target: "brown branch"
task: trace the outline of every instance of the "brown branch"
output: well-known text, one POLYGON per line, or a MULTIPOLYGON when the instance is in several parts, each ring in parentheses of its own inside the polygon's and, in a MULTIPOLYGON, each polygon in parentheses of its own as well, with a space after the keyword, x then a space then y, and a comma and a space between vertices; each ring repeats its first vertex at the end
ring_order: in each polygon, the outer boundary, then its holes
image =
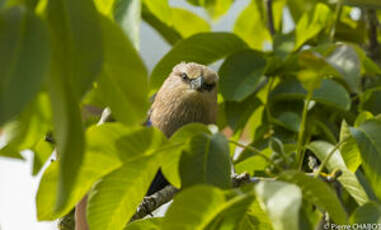
MULTIPOLYGON (((134 221, 143 218, 148 215, 149 215, 155 210, 159 208, 159 207, 173 199, 174 196, 179 190, 171 185, 168 185, 163 189, 157 192, 150 196, 145 197, 139 206, 138 205, 137 211, 130 221, 134 221)), ((232 181, 233 187, 239 187, 245 184, 246 184, 258 181, 249 177, 251 176, 247 173, 243 173, 241 174, 237 174, 232 176, 232 181)))

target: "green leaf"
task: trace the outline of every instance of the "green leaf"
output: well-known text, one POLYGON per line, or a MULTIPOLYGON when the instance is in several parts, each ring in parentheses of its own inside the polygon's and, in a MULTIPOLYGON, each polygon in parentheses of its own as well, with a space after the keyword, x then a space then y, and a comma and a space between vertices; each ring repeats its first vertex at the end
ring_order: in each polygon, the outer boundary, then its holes
MULTIPOLYGON (((330 79, 323 79, 319 88, 314 91, 312 99, 320 103, 342 110, 349 110, 351 103, 349 93, 345 89, 345 88, 335 81, 330 79)), ((299 82, 293 79, 289 79, 281 82, 271 93, 271 98, 274 100, 300 99, 306 96, 307 92, 302 86, 299 82)))
POLYGON ((251 48, 259 50, 263 50, 265 42, 271 42, 271 37, 267 27, 265 19, 266 17, 263 2, 259 0, 252 0, 246 8, 242 12, 238 17, 235 23, 233 31, 245 41, 248 43, 251 48))
POLYGON ((354 127, 358 127, 359 126, 366 121, 370 119, 374 118, 373 114, 367 111, 364 111, 362 112, 357 116, 355 121, 354 123, 354 127))
MULTIPOLYGON (((224 215, 229 214, 233 222, 242 216, 236 215, 239 213, 243 213, 247 209, 253 198, 253 193, 241 194, 234 197, 229 200, 227 200, 223 191, 214 187, 203 185, 198 185, 180 192, 174 199, 173 203, 168 209, 162 225, 162 230, 167 230, 171 229, 175 230, 179 229, 190 230, 213 229, 213 225, 221 223, 221 219, 224 215)), ((228 217, 225 220, 229 222, 228 217)))
POLYGON ((141 0, 121 0, 123 1, 118 1, 114 4, 113 11, 114 16, 115 20, 123 29, 136 49, 139 49, 139 41, 140 41, 139 37, 141 17, 141 0))
POLYGON ((54 220, 66 214, 81 200, 90 189, 96 181, 122 165, 122 163, 118 156, 120 150, 117 149, 116 142, 122 136, 127 134, 131 131, 119 123, 115 123, 111 124, 104 124, 100 126, 94 126, 89 128, 86 133, 87 147, 83 162, 78 173, 78 177, 69 195, 61 209, 57 210, 55 204, 58 198, 57 193, 58 178, 59 170, 57 162, 53 162, 44 173, 41 179, 36 199, 37 213, 38 220, 54 220))
POLYGON ((43 21, 31 12, 23 8, 17 7, 4 10, 0 13, 0 41, 0 62, 2 67, 0 69, 0 126, 6 121, 14 117, 23 110, 28 103, 36 96, 48 72, 50 53, 47 26, 43 21))
POLYGON ((209 32, 210 30, 210 26, 207 21, 195 14, 187 10, 179 8, 171 8, 173 24, 174 29, 179 32, 182 37, 185 38, 195 34, 205 32, 209 32))
POLYGON ((349 221, 353 224, 377 224, 381 224, 381 207, 378 203, 372 202, 364 204, 360 207, 357 208, 353 213, 349 221))
POLYGON ((102 29, 99 20, 99 16, 92 0, 84 0, 80 1, 74 0, 58 0, 56 1, 49 1, 47 7, 47 19, 52 33, 54 54, 54 62, 59 64, 61 68, 61 74, 68 78, 69 84, 76 98, 81 97, 90 87, 92 82, 97 76, 101 72, 103 59, 102 29), (86 24, 86 30, 82 27, 86 24))
POLYGON ((129 125, 137 125, 145 119, 148 106, 147 94, 148 86, 147 71, 142 60, 132 45, 119 27, 108 19, 102 17, 100 20, 102 28, 105 53, 105 61, 103 71, 98 83, 98 93, 106 105, 110 107, 114 115, 117 120, 129 125))
POLYGON ((165 23, 161 21, 151 12, 150 12, 148 8, 143 6, 142 13, 142 17, 146 23, 147 23, 152 27, 161 35, 163 39, 171 45, 173 45, 182 39, 182 37, 180 33, 171 26, 170 26, 165 23))
POLYGON ((349 45, 339 45, 327 58, 327 62, 333 66, 342 76, 347 85, 348 85, 352 92, 358 93, 360 89, 361 77, 361 66, 360 59, 357 54, 355 50, 349 45))
POLYGON ((142 1, 149 11, 162 22, 170 26, 173 23, 172 18, 171 9, 168 3, 168 0, 155 1, 149 0, 142 0, 142 1))
POLYGON ((261 181, 255 188, 256 194, 262 209, 264 209, 268 216, 271 221, 274 230, 298 229, 299 221, 299 212, 302 201, 302 194, 300 189, 295 185, 279 181, 261 181))
POLYGON ((212 18, 213 19, 217 19, 221 16, 225 14, 229 9, 234 0, 205 0, 204 6, 209 14, 212 18))
POLYGON ((163 218, 159 218, 157 217, 155 218, 148 218, 140 220, 137 220, 127 225, 125 229, 124 227, 124 230, 160 230, 160 226, 163 220, 163 218))
POLYGON ((169 182, 176 187, 179 188, 181 187, 181 182, 179 169, 180 159, 182 153, 187 147, 188 149, 190 139, 194 136, 204 134, 211 134, 210 130, 205 125, 198 123, 192 123, 182 127, 173 134, 169 141, 168 145, 162 147, 167 151, 163 151, 161 155, 162 160, 161 167, 163 173, 169 182))
POLYGON ((362 165, 364 169, 366 175, 370 181, 375 193, 380 200, 381 198, 381 189, 379 185, 381 182, 381 168, 379 167, 379 163, 381 160, 381 118, 369 120, 360 125, 359 127, 350 129, 353 137, 355 138, 359 147, 362 160, 362 165))
POLYGON ((360 152, 355 140, 351 136, 350 128, 345 121, 345 120, 342 121, 340 132, 340 141, 347 139, 340 147, 340 152, 343 159, 346 165, 351 172, 355 173, 358 168, 361 164, 361 159, 360 152))
POLYGON ((350 5, 362 7, 377 8, 381 8, 381 4, 380 1, 376 0, 344 0, 344 3, 350 5))
MULTIPOLYGON (((329 171, 332 171, 336 169, 340 169, 343 173, 338 179, 343 186, 354 199, 360 205, 364 204, 369 201, 369 197, 356 175, 349 170, 345 164, 343 159, 341 156, 339 151, 337 150, 332 156, 328 162, 327 162, 326 166, 329 171)), ((318 157, 320 161, 324 160, 333 148, 333 145, 327 142, 323 141, 315 141, 310 143, 307 147, 318 157)))
POLYGON ((248 211, 242 220, 240 224, 238 229, 241 230, 271 230, 273 229, 271 223, 271 222, 267 215, 262 209, 257 199, 251 204, 251 205, 248 211))
POLYGON ((111 0, 107 1, 101 0, 94 0, 95 5, 100 13, 117 22, 123 29, 128 36, 131 41, 136 49, 140 48, 139 47, 139 28, 141 17, 141 0, 111 0))
POLYGON ((123 136, 116 141, 116 145, 118 149, 123 150, 119 152, 119 156, 122 161, 127 162, 135 160, 140 157, 150 155, 154 153, 162 146, 166 144, 167 139, 161 131, 153 127, 146 127, 144 128, 140 128, 129 133, 123 136))
MULTIPOLYGON (((1 136, 3 142, 0 147, 0 155, 3 156, 22 159, 20 152, 26 149, 30 149, 35 152, 34 159, 40 159, 40 163, 43 164, 47 158, 52 152, 51 148, 40 151, 36 149, 40 141, 48 145, 44 138, 48 131, 50 131, 52 127, 51 120, 51 112, 49 106, 49 99, 45 93, 40 93, 31 104, 28 105, 23 112, 18 115, 15 119, 8 122, 2 127, 2 132, 1 136)), ((41 169, 34 163, 35 171, 41 169)))
POLYGON ((208 22, 201 17, 187 10, 180 8, 170 8, 171 17, 171 21, 163 21, 153 13, 155 12, 150 11, 149 7, 143 7, 143 16, 144 20, 160 33, 160 34, 169 44, 173 45, 180 40, 184 38, 188 37, 197 33, 206 32, 210 32, 210 26, 208 22))
POLYGON ((226 102, 225 109, 226 117, 228 124, 232 130, 236 133, 244 128, 247 122, 251 116, 258 107, 262 105, 262 102, 257 98, 255 94, 253 94, 241 102, 229 101, 226 102))
POLYGON ((329 8, 329 7, 322 3, 318 3, 314 9, 313 14, 310 12, 305 12, 298 22, 296 26, 296 42, 295 49, 297 49, 303 45, 307 41, 319 34, 323 29, 327 27, 333 17, 329 8))
POLYGON ((193 185, 202 183, 214 185, 224 189, 231 188, 231 180, 230 176, 231 172, 231 167, 229 147, 226 139, 222 134, 208 135, 196 135, 190 140, 189 147, 182 155, 180 161, 180 172, 182 187, 188 187, 193 185))
POLYGON ((303 194, 303 198, 309 201, 328 212, 329 215, 335 223, 339 224, 343 224, 347 223, 348 218, 345 210, 340 201, 333 190, 324 182, 318 178, 314 178, 303 173, 298 171, 285 171, 280 175, 280 179, 290 183, 293 183, 299 186, 303 194))
POLYGON ((89 193, 89 197, 87 211, 87 218, 90 229, 96 230, 100 229, 104 230, 113 229, 111 230, 123 229, 123 228, 136 211, 136 209, 148 190, 150 184, 159 168, 158 161, 155 155, 144 156, 132 161, 127 162, 120 168, 101 179, 93 188, 89 193))
POLYGON ((363 110, 367 110, 376 115, 381 113, 381 105, 379 102, 381 99, 381 86, 380 88, 370 89, 365 91, 362 97, 363 98, 362 107, 363 110))
POLYGON ((150 78, 151 89, 158 89, 162 83, 169 74, 174 66, 182 61, 191 62, 196 62, 207 65, 212 63, 222 58, 247 47, 244 42, 233 34, 222 32, 215 32, 211 33, 203 33, 192 36, 179 42, 164 56, 154 68, 150 78))
POLYGON ((220 90, 225 100, 242 101, 255 91, 261 81, 265 72, 267 65, 267 61, 262 53, 251 50, 246 50, 239 52, 235 53, 227 58, 222 65, 219 70, 220 82, 220 90))
POLYGON ((92 1, 88 0, 76 1, 78 0, 57 0, 55 1, 49 1, 46 10, 47 19, 50 28, 53 51, 53 55, 50 75, 48 85, 53 113, 55 131, 60 168, 58 188, 57 210, 62 209, 66 202, 75 183, 83 157, 85 145, 80 113, 78 104, 78 100, 86 91, 90 87, 92 82, 100 72, 102 68, 103 54, 102 41, 101 36, 102 32, 98 20, 98 14, 92 1), (86 25, 86 29, 83 29, 83 25, 86 25))

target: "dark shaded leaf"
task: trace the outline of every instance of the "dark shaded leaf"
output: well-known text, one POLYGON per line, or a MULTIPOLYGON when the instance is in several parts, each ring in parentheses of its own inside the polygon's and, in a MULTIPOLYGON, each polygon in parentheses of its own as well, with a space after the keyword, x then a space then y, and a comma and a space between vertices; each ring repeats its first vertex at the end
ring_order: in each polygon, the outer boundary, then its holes
POLYGON ((258 52, 251 50, 244 50, 246 51, 239 52, 232 55, 227 58, 222 65, 219 70, 220 82, 220 91, 223 96, 226 100, 238 101, 242 101, 255 91, 261 81, 265 72, 267 65, 267 61, 264 57, 263 53, 258 52))
POLYGON ((14 117, 24 109, 27 104, 31 102, 36 95, 42 84, 48 72, 50 56, 48 33, 47 27, 44 22, 31 12, 23 8, 15 7, 2 11, 0 14, 0 61, 1 65, 0 72, 0 126, 6 121, 14 117))
POLYGON ((233 34, 222 32, 215 32, 213 33, 203 33, 192 36, 176 44, 159 62, 154 68, 150 78, 150 85, 151 89, 157 89, 169 74, 174 66, 182 61, 191 62, 195 62, 206 65, 214 62, 237 51, 241 50, 247 47, 243 41, 233 34))

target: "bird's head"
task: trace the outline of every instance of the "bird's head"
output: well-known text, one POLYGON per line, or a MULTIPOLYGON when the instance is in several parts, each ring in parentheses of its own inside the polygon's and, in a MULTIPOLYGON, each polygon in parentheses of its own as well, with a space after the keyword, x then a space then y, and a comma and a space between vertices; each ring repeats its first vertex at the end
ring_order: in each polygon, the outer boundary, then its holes
POLYGON ((163 86, 168 89, 174 89, 181 90, 185 94, 192 94, 215 95, 217 94, 218 77, 217 73, 206 66, 194 63, 188 63, 182 62, 174 67, 171 73, 166 81, 163 86))

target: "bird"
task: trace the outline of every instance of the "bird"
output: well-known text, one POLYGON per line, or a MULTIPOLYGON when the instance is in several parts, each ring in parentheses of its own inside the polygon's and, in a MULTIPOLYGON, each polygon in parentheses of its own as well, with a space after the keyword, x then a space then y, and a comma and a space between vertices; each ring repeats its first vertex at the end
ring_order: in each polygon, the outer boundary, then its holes
MULTIPOLYGON (((172 71, 166 79, 154 97, 153 102, 149 110, 145 126, 151 126, 156 127, 163 132, 166 137, 171 137, 178 129, 187 124, 195 122, 206 124, 212 124, 216 123, 217 113, 217 91, 219 78, 217 73, 213 70, 206 66, 192 62, 188 63, 182 62, 173 67, 172 71)), ((88 226, 86 218, 87 195, 76 205, 75 216, 75 230, 88 230, 88 226)), ((145 196, 151 195, 164 188, 169 183, 163 175, 160 169, 152 182, 145 196)), ((110 110, 105 110, 103 115, 110 120, 110 110)))
MULTIPOLYGON (((178 129, 187 124, 195 122, 206 124, 216 124, 218 104, 217 105, 218 74, 213 70, 206 66, 192 62, 182 62, 175 66, 160 88, 155 96, 151 107, 149 111, 148 118, 146 124, 156 127, 164 133, 169 139, 178 129)), ((160 169, 151 184, 146 195, 151 195, 170 184, 165 178, 160 169)))

